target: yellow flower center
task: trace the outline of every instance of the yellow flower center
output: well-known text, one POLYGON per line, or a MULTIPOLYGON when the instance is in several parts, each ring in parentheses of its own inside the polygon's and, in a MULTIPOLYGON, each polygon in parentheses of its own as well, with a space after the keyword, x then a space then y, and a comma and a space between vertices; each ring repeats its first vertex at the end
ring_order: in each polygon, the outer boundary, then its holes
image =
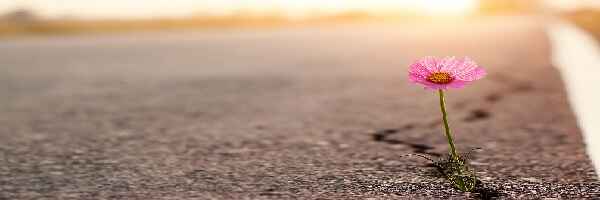
POLYGON ((428 78, 427 76, 427 80, 433 83, 440 84, 446 84, 451 82, 454 78, 449 75, 448 73, 444 72, 434 72, 436 73, 432 73, 428 78))

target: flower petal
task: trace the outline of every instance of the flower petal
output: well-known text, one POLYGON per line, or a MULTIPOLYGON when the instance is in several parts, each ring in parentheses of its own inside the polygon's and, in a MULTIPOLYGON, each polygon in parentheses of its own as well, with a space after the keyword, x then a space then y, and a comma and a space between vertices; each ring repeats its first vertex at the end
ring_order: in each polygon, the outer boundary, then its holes
POLYGON ((464 81, 472 81, 477 80, 483 78, 486 74, 485 70, 477 65, 474 61, 467 57, 463 58, 465 59, 460 60, 460 62, 456 63, 456 65, 450 68, 451 69, 447 72, 449 73, 456 79, 464 81))
POLYGON ((409 79, 414 82, 416 82, 425 81, 433 72, 437 72, 439 70, 438 65, 438 59, 433 57, 427 57, 420 59, 410 65, 409 70, 409 79))
POLYGON ((432 57, 426 57, 416 61, 416 62, 410 65, 408 73, 410 82, 423 85, 427 89, 436 90, 440 89, 444 90, 452 88, 461 88, 468 84, 472 81, 483 78, 486 74, 485 70, 477 65, 474 61, 467 57, 460 59, 453 57, 447 57, 440 59, 432 57), (438 72, 448 74, 452 79, 450 82, 436 83, 429 80, 429 77, 438 72))
POLYGON ((439 71, 442 72, 446 72, 451 73, 455 68, 457 66, 463 61, 454 57, 446 57, 442 59, 440 59, 438 64, 439 66, 439 71))
POLYGON ((426 69, 420 66, 416 65, 413 66, 415 67, 411 66, 411 68, 409 71, 409 79, 414 81, 421 80, 426 80, 428 76, 432 73, 426 69))
POLYGON ((442 89, 446 89, 448 85, 449 84, 439 84, 433 83, 425 79, 421 79, 423 80, 414 80, 416 81, 410 80, 414 83, 420 84, 424 86, 427 89, 435 90, 442 89))
POLYGON ((425 57, 416 61, 413 65, 417 65, 422 67, 426 69, 430 72, 435 72, 439 71, 439 63, 440 59, 433 57, 425 57))
POLYGON ((466 81, 458 80, 454 80, 450 83, 446 85, 450 88, 455 88, 457 89, 462 88, 470 82, 466 81))

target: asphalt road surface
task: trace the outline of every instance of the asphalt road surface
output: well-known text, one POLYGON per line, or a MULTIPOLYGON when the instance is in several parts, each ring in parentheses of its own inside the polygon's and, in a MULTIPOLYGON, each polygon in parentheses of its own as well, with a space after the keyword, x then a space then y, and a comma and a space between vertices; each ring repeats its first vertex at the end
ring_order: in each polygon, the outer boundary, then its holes
POLYGON ((550 49, 542 21, 532 18, 514 17, 478 20, 457 25, 449 22, 432 24, 364 25, 266 30, 141 33, 107 35, 30 38, 0 41, 0 199, 353 199, 510 198, 600 198, 600 186, 586 153, 576 121, 568 103, 562 80, 550 62, 550 49), (425 55, 469 55, 489 71, 489 76, 461 90, 450 90, 447 97, 450 121, 459 149, 464 152, 476 147, 482 148, 473 161, 485 188, 473 193, 462 193, 452 188, 425 160, 402 156, 413 152, 434 156, 447 153, 447 145, 442 130, 436 93, 407 82, 407 64, 425 55))

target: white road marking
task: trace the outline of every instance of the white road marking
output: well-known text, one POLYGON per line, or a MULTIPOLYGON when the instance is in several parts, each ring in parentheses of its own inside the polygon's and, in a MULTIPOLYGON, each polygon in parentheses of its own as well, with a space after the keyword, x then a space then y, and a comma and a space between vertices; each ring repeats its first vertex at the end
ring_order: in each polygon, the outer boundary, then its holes
POLYGON ((565 80, 571 106, 574 110, 586 144, 588 154, 595 166, 596 172, 600 174, 600 49, 599 42, 593 38, 590 34, 571 23, 563 20, 556 20, 556 22, 548 26, 548 33, 552 46, 552 61, 557 68, 561 71, 562 78, 565 80))

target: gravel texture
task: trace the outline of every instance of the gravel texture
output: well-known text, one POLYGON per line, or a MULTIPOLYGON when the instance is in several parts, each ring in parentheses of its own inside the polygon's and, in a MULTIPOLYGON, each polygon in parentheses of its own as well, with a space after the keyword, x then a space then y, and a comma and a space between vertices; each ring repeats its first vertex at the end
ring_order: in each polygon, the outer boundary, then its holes
POLYGON ((550 62, 548 44, 541 20, 525 17, 513 17, 506 19, 485 19, 460 25, 440 24, 416 25, 354 25, 331 27, 234 32, 220 31, 41 38, 1 41, 0 47, 0 199, 432 199, 465 198, 540 199, 544 198, 589 199, 600 198, 600 184, 586 155, 583 142, 559 75, 550 62), (462 90, 454 90, 447 93, 450 122, 459 148, 462 152, 481 147, 472 161, 484 186, 474 193, 462 193, 452 188, 426 160, 402 155, 417 153, 432 156, 446 154, 447 146, 442 130, 436 93, 407 83, 407 64, 424 55, 470 55, 489 71, 488 77, 462 90))

